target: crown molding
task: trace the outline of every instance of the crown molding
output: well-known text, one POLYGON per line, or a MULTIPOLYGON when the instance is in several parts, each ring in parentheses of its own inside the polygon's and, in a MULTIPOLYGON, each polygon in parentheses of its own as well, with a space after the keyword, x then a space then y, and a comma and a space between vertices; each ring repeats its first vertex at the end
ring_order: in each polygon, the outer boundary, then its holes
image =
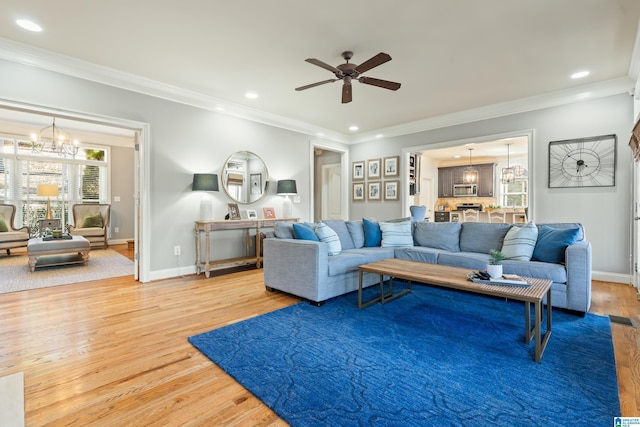
POLYGON ((115 87, 236 117, 312 136, 320 139, 347 144, 362 143, 378 139, 377 135, 383 134, 385 138, 394 137, 519 113, 623 93, 638 93, 636 82, 640 67, 640 31, 637 36, 629 72, 629 76, 565 90, 547 93, 434 117, 354 135, 349 135, 227 101, 117 70, 6 39, 0 37, 0 59, 47 70, 115 87))

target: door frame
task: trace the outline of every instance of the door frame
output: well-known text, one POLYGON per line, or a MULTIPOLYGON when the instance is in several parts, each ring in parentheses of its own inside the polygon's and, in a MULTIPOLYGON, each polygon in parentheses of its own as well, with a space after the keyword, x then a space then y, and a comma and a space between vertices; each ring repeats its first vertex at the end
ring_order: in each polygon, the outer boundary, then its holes
POLYGON ((348 183, 350 182, 349 167, 349 151, 347 146, 323 141, 309 140, 309 188, 308 192, 311 196, 309 199, 309 213, 311 221, 316 221, 322 218, 315 218, 315 177, 316 173, 315 162, 315 150, 318 149, 340 153, 340 159, 342 179, 342 193, 341 202, 344 219, 348 219, 350 211, 349 193, 348 183))

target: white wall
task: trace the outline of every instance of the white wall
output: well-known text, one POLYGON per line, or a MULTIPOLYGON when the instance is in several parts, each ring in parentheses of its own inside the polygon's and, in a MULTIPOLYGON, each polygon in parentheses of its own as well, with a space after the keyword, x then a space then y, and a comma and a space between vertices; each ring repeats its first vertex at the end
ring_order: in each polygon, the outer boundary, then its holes
MULTIPOLYGON (((354 145, 350 151, 351 160, 356 161, 401 154, 403 148, 532 129, 534 130, 533 152, 532 189, 532 218, 537 222, 579 222, 584 225, 587 237, 593 245, 593 270, 597 277, 624 282, 629 281, 630 233, 630 188, 632 171, 630 151, 627 146, 633 123, 633 99, 626 94, 609 97, 487 120, 354 145), (618 156, 615 187, 597 188, 549 189, 547 180, 548 162, 548 143, 552 141, 609 134, 618 135, 618 156)), ((374 217, 381 219, 395 218, 402 215, 402 207, 400 202, 369 202, 351 203, 351 218, 374 217)))
MULTIPOLYGON (((267 193, 260 202, 241 206, 241 210, 256 209, 261 217, 263 207, 274 207, 277 215, 282 212, 282 198, 275 195, 275 182, 279 179, 296 179, 302 203, 293 205, 293 215, 305 219, 309 218, 309 138, 305 135, 180 104, 52 72, 0 60, 0 98, 12 101, 149 123, 151 136, 150 151, 151 186, 150 191, 150 269, 152 278, 188 273, 195 263, 194 222, 199 216, 200 194, 191 191, 192 175, 196 172, 221 174, 222 163, 236 150, 247 150, 259 155, 266 163, 271 180, 267 193), (178 259, 172 254, 175 245, 182 246, 182 256, 178 259)), ((214 248, 214 259, 242 255, 244 246, 240 234, 223 233, 220 241, 214 248)), ((229 200, 222 188, 219 193, 213 193, 214 215, 221 220, 226 213, 229 200)))

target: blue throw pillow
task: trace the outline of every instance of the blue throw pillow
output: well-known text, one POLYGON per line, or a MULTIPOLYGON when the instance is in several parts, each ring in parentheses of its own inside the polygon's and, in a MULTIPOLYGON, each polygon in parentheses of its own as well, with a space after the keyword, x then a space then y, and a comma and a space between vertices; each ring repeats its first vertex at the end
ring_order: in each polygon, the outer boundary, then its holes
POLYGON ((314 230, 308 226, 302 224, 294 223, 293 226, 293 234, 296 239, 304 240, 315 241, 319 242, 320 241, 316 234, 314 230))
POLYGON ((538 236, 532 258, 534 260, 552 263, 564 263, 565 259, 565 251, 568 246, 576 242, 580 231, 580 228, 555 229, 548 226, 544 226, 539 229, 538 236))
POLYGON ((373 221, 363 218, 363 223, 365 240, 364 247, 374 247, 381 246, 382 234, 379 226, 377 222, 373 221))

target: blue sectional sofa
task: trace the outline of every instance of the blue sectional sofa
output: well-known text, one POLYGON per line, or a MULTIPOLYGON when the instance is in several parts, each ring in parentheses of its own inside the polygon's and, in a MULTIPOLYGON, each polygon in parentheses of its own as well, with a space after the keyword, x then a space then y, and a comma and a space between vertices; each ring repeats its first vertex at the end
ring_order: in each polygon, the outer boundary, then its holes
MULTIPOLYGON (((591 245, 585 238, 583 226, 577 223, 565 223, 516 225, 492 223, 445 223, 413 222, 407 219, 379 223, 363 219, 363 221, 323 221, 318 233, 326 239, 314 238, 313 233, 308 237, 302 228, 317 229, 319 224, 297 224, 277 223, 275 229, 275 237, 264 239, 264 279, 267 289, 284 291, 318 304, 330 298, 356 290, 358 286, 358 266, 387 258, 397 258, 466 268, 470 270, 485 270, 491 249, 502 250, 512 256, 503 262, 504 273, 552 280, 552 306, 579 312, 588 312, 591 302, 591 245)), ((377 283, 378 276, 364 274, 364 287, 377 283)))

